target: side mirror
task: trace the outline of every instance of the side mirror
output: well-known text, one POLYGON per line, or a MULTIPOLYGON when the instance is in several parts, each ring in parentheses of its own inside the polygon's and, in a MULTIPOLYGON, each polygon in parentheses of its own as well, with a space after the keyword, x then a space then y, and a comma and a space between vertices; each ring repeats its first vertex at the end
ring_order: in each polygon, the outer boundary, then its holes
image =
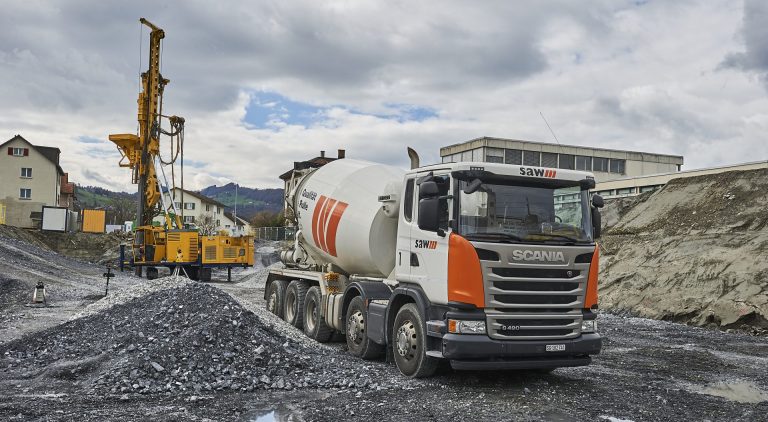
POLYGON ((483 182, 479 179, 475 179, 467 185, 463 190, 464 194, 471 194, 477 191, 481 186, 483 182))
POLYGON ((419 199, 430 198, 434 198, 439 196, 439 190, 436 182, 432 181, 425 181, 419 185, 419 199))
POLYGON ((596 208, 600 208, 604 207, 604 201, 603 197, 595 193, 592 197, 592 205, 596 208))
POLYGON ((601 235, 601 214, 598 207, 593 207, 591 210, 591 214, 593 229, 593 238, 598 239, 601 235))
POLYGON ((423 230, 428 231, 438 231, 439 227, 439 199, 435 197, 433 198, 427 198, 419 200, 418 219, 418 227, 423 230))

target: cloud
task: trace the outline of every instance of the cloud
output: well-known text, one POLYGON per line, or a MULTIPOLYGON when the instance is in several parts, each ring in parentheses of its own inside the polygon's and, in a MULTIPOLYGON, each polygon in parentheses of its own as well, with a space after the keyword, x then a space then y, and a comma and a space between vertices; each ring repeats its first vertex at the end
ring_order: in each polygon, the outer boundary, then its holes
MULTIPOLYGON (((4 15, 14 17, 0 27, 0 78, 11 83, 0 84, 0 131, 7 139, 18 133, 36 144, 60 147, 62 165, 74 182, 134 191, 129 170, 118 166, 120 155, 108 139, 110 133, 135 133, 140 72, 146 69, 148 31, 137 23, 143 14, 166 31, 162 53, 162 74, 171 80, 164 93, 163 113, 186 117, 185 186, 195 189, 235 181, 253 187, 281 187, 278 177, 296 161, 346 148, 349 157, 407 167, 406 146, 416 147, 425 163, 440 161, 438 148, 484 135, 545 141, 553 139, 539 113, 543 113, 563 143, 685 155, 687 169, 768 157, 764 135, 768 129, 768 98, 759 77, 766 75, 765 7, 759 2, 686 0, 681 2, 605 1, 582 3, 555 0, 521 5, 503 1, 483 2, 483 7, 460 1, 393 2, 357 1, 352 2, 272 1, 225 5, 199 0, 185 2, 140 0, 119 5, 74 0, 65 2, 15 2, 5 6, 4 15)), ((164 139, 160 150, 167 156, 170 147, 164 139)))
POLYGON ((743 27, 741 34, 744 40, 745 51, 733 53, 729 53, 722 62, 722 67, 727 68, 734 68, 754 72, 760 76, 768 89, 768 24, 768 3, 758 0, 745 0, 743 16, 743 27))

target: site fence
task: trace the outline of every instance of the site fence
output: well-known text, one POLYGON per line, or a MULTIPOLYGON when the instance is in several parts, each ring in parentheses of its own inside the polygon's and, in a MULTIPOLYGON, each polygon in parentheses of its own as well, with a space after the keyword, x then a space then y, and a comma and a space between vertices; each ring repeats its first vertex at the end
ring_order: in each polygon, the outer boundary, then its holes
POLYGON ((255 233, 255 239, 260 240, 280 241, 291 240, 291 241, 295 239, 295 234, 296 230, 295 227, 259 227, 253 229, 255 233))

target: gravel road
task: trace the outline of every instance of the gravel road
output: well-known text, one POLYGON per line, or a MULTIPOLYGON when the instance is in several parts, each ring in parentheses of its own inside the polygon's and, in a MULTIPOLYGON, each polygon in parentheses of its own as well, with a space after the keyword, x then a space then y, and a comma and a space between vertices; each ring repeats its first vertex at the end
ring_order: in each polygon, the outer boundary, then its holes
MULTIPOLYGON (((112 300, 112 308, 101 307, 95 299, 81 299, 96 292, 98 267, 55 261, 62 275, 84 271, 89 288, 59 294, 72 305, 35 310, 50 314, 28 328, 0 331, 0 420, 180 420, 496 420, 616 421, 701 420, 768 421, 768 338, 603 313, 599 318, 600 330, 605 337, 604 351, 589 367, 560 369, 546 375, 532 372, 454 372, 446 367, 429 380, 403 379, 392 365, 382 362, 363 362, 345 354, 342 342, 318 346, 263 311, 264 269, 250 269, 233 274, 238 281, 191 288, 185 283, 168 283, 169 290, 146 289, 146 295, 136 294, 136 286, 112 300), (251 356, 223 355, 227 353, 252 354, 240 341, 268 347, 267 352, 280 350, 278 368, 251 356), (292 381, 316 373, 328 381, 320 386, 292 381), (234 350, 214 356, 204 341, 225 344, 234 350), (297 353, 312 357, 298 366, 284 363, 285 358, 297 353), (185 381, 184 357, 192 356, 195 364, 185 381), (205 376, 212 367, 213 389, 205 389, 205 376), (271 377, 269 383, 254 381, 249 372, 271 377), (231 380, 242 376, 251 381, 233 388, 231 380), (212 286, 229 295, 205 294, 212 286), (137 376, 136 388, 121 381, 137 376), (191 323, 186 328, 184 312, 189 312, 191 323), (335 375, 345 382, 329 382, 335 375), (131 301, 142 301, 134 310, 131 301), (204 388, 194 388, 200 379, 204 388)), ((10 293, 4 296, 0 313, 6 319, 29 311, 10 293)), ((25 285, 42 271, 17 270, 6 278, 25 285)), ((126 274, 115 290, 144 282, 126 274)), ((36 250, 25 248, 24 253, 37 254, 36 250)))

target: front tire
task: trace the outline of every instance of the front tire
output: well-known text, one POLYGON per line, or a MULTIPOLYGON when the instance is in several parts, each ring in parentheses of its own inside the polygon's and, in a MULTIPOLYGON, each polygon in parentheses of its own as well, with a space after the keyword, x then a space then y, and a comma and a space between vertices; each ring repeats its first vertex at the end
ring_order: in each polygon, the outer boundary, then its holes
POLYGON ((309 286, 307 282, 299 280, 293 280, 288 284, 285 295, 283 315, 285 321, 301 330, 303 323, 303 316, 305 299, 309 286))
POLYGON ((363 359, 369 360, 378 358, 385 352, 385 347, 374 342, 368 338, 367 331, 366 313, 362 297, 356 296, 350 303, 346 313, 345 322, 345 337, 349 352, 363 359))
POLYGON ((266 306, 268 311, 283 319, 283 306, 286 289, 288 284, 286 280, 273 280, 270 284, 267 290, 267 299, 266 306))
POLYGON ((333 332, 331 328, 327 326, 324 319, 321 311, 322 295, 319 286, 312 286, 307 292, 304 304, 303 321, 303 330, 307 336, 321 343, 327 342, 331 339, 333 332))
POLYGON ((414 378, 428 377, 434 374, 440 360, 426 355, 426 342, 425 323, 415 304, 408 303, 398 310, 393 326, 393 332, 392 345, 395 363, 402 374, 414 378))

